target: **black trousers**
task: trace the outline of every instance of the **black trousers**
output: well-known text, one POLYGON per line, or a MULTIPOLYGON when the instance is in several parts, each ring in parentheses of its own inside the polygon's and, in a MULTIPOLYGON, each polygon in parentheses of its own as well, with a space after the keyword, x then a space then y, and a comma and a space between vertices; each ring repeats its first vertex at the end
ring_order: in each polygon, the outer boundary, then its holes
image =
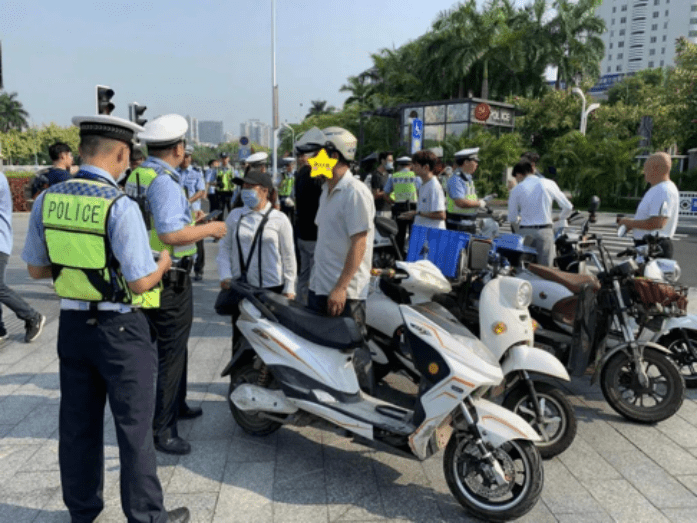
POLYGON ((156 456, 153 442, 152 421, 155 404, 155 383, 157 372, 157 349, 145 316, 141 313, 61 311, 58 338, 58 350, 61 394, 59 421, 59 457, 62 493, 73 523, 92 522, 103 509, 104 458, 103 435, 105 402, 108 397, 114 420, 119 449, 121 471, 120 478, 122 507, 129 523, 153 522, 164 523, 167 519, 161 486, 156 471, 156 456))
POLYGON ((204 269, 205 261, 205 256, 204 239, 196 242, 197 253, 196 260, 194 264, 194 272, 197 274, 202 274, 204 269))
POLYGON ((218 199, 219 197, 218 205, 218 209, 224 212, 220 215, 220 219, 222 222, 225 218, 225 211, 230 212, 232 208, 232 191, 218 191, 218 199))
POLYGON ((406 259, 406 254, 409 250, 405 246, 407 231, 411 231, 412 220, 404 220, 398 219, 398 216, 403 213, 416 208, 416 204, 411 204, 408 202, 398 202, 393 205, 392 209, 393 215, 398 227, 398 231, 395 239, 402 255, 402 259, 406 259))
POLYGON ((219 209, 219 201, 218 194, 216 193, 210 193, 212 194, 208 194, 209 204, 209 212, 211 212, 219 209))
POLYGON ((167 283, 161 295, 161 305, 159 309, 150 309, 145 312, 149 323, 156 335, 158 358, 157 391, 153 426, 154 437, 163 439, 178 436, 177 421, 179 411, 185 407, 188 355, 187 346, 193 318, 193 298, 190 278, 187 274, 182 288, 167 283))

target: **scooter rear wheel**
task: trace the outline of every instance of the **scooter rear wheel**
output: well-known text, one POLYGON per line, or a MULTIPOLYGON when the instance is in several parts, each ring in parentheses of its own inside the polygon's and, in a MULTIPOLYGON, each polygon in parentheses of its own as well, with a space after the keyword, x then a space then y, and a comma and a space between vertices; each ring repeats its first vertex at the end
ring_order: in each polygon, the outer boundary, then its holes
POLYGON ((600 381, 603 395, 610 406, 617 412, 628 419, 643 423, 653 423, 665 420, 675 414, 682 405, 686 392, 685 382, 675 363, 668 355, 650 347, 645 347, 643 353, 643 361, 644 369, 649 378, 649 387, 643 387, 638 381, 633 362, 625 352, 621 351, 613 355, 602 368, 600 381))
MULTIPOLYGON (((664 346, 671 352, 672 358, 678 367, 685 381, 687 388, 697 388, 697 358, 694 357, 682 334, 678 332, 669 335, 662 338, 658 343, 664 346)), ((687 334, 689 341, 697 346, 697 334, 693 331, 688 331, 687 334)))
POLYGON ((261 370, 255 368, 253 363, 248 363, 233 370, 230 376, 231 381, 229 386, 228 403, 233 417, 239 426, 246 432, 251 435, 258 436, 266 436, 278 430, 282 425, 281 423, 262 417, 258 413, 250 411, 243 411, 237 408, 230 398, 233 391, 239 386, 246 383, 257 385, 261 374, 261 370))
POLYGON ((573 407, 562 391, 547 383, 536 381, 534 385, 543 415, 543 422, 539 425, 536 420, 536 412, 532 397, 526 384, 522 383, 511 391, 503 402, 502 406, 520 416, 526 421, 543 437, 542 441, 535 443, 543 459, 549 459, 563 452, 573 443, 577 430, 577 423, 573 407))
POLYGON ((544 471, 538 450, 530 440, 512 440, 491 451, 503 470, 509 483, 502 485, 492 482, 487 473, 488 462, 481 458, 480 451, 469 434, 453 434, 444 453, 444 470, 446 481, 452 494, 467 511, 486 521, 507 521, 518 518, 529 512, 536 504, 541 494, 544 480, 544 471))

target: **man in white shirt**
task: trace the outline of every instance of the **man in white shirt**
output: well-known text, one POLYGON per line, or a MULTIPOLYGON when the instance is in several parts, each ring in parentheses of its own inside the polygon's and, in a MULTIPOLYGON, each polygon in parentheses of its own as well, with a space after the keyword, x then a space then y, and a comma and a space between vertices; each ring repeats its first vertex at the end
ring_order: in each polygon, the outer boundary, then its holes
POLYGON ((532 247, 537 250, 537 260, 539 264, 551 267, 555 256, 554 236, 552 220, 552 204, 555 200, 562 209, 559 218, 559 224, 563 224, 573 210, 573 206, 563 194, 554 181, 540 178, 534 175, 534 171, 531 163, 527 161, 521 161, 513 167, 513 174, 518 183, 510 193, 508 205, 508 219, 513 226, 520 219, 518 234, 532 239, 532 247))
POLYGON ((662 257, 673 258, 673 247, 672 238, 676 231, 678 218, 679 193, 675 184, 670 180, 671 158, 667 153, 659 152, 652 155, 648 158, 644 166, 644 173, 645 179, 651 186, 642 199, 637 209, 634 219, 624 218, 618 221, 618 225, 625 225, 629 230, 633 230, 635 244, 640 245, 645 243, 643 239, 646 234, 657 235, 660 239, 659 244, 663 251, 662 257))
POLYGON ((413 171, 422 181, 418 194, 417 210, 403 213, 399 219, 414 219, 414 225, 419 225, 441 229, 445 229, 446 207, 444 194, 438 179, 432 172, 438 159, 432 151, 419 151, 412 156, 413 171))

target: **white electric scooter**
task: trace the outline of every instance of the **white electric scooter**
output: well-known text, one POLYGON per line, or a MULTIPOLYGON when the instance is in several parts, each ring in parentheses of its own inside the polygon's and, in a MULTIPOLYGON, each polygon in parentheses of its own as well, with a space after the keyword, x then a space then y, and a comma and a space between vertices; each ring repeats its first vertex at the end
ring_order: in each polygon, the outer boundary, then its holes
MULTIPOLYGON (((532 288, 524 285, 525 296, 516 295, 516 309, 505 308, 495 297, 504 293, 513 279, 505 275, 490 280, 485 286, 479 300, 479 320, 480 338, 495 360, 500 362, 505 376, 502 386, 493 391, 495 396, 504 395, 503 406, 521 416, 533 426, 541 437, 537 445, 543 458, 550 458, 559 454, 571 445, 575 437, 577 425, 573 406, 560 389, 547 382, 531 379, 530 372, 569 382, 569 374, 561 363, 553 354, 533 347, 533 325, 526 306, 532 294, 532 288)), ((422 304, 441 316, 450 330, 475 339, 474 335, 467 329, 445 308, 432 302, 435 296, 452 292, 452 286, 435 265, 426 259, 416 262, 397 262, 397 270, 372 279, 366 310, 366 322, 369 332, 369 342, 376 378, 380 378, 391 371, 403 370, 417 383, 422 377, 408 349, 401 342, 403 324, 400 313, 400 303, 422 304)), ((487 253, 480 253, 479 258, 486 268, 487 253)), ((470 255, 470 270, 475 269, 470 255)), ((483 247, 488 251, 489 243, 483 247)))
MULTIPOLYGON (((425 460, 445 446, 443 462, 445 477, 452 494, 471 513, 487 521, 505 521, 523 516, 537 504, 543 485, 543 468, 535 442, 539 437, 529 424, 517 415, 480 397, 491 387, 498 385, 504 378, 500 365, 479 341, 444 329, 443 320, 423 306, 401 306, 404 339, 423 378, 418 394, 408 409, 365 394, 360 390, 353 362, 354 352, 364 341, 353 319, 322 317, 277 294, 234 282, 231 287, 242 298, 237 325, 243 335, 222 375, 230 375, 229 405, 236 422, 251 435, 269 435, 284 424, 304 425, 310 423, 347 435, 353 435, 358 441, 402 456, 425 460)), ((529 298, 528 284, 510 278, 488 298, 503 303, 510 314, 518 314, 529 298)))

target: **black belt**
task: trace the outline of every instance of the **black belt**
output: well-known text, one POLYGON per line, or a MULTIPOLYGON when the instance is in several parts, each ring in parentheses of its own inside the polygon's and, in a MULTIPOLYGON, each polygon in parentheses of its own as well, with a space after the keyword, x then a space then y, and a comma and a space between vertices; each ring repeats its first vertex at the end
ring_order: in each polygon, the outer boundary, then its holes
POLYGON ((539 229, 544 229, 551 228, 554 226, 551 224, 546 224, 542 225, 521 225, 520 228, 539 229))

